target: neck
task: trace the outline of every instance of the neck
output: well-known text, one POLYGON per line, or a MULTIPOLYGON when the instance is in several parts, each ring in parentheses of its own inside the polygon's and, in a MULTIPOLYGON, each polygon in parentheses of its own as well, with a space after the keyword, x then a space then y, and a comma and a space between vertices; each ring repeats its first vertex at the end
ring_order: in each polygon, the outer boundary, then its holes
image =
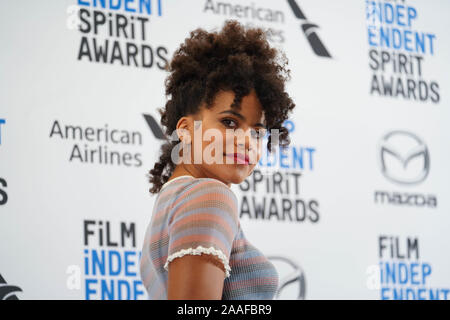
POLYGON ((195 178, 213 178, 218 180, 222 182, 228 186, 229 188, 231 185, 231 183, 222 180, 217 178, 218 177, 208 175, 204 173, 199 170, 194 166, 189 166, 181 164, 176 166, 169 180, 180 176, 187 175, 193 176, 195 178))

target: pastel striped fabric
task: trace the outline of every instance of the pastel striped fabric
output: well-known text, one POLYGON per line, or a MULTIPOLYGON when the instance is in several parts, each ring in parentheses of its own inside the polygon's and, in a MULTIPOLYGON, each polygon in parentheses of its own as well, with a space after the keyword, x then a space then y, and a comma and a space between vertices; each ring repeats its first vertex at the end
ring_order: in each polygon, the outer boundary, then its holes
POLYGON ((196 178, 187 175, 175 178, 163 185, 155 201, 151 219, 145 234, 140 265, 140 276, 148 294, 148 298, 152 300, 167 300, 168 266, 170 262, 187 254, 214 254, 221 262, 225 275, 222 300, 262 300, 273 299, 278 288, 279 276, 274 266, 260 251, 247 241, 241 228, 238 215, 238 201, 233 191, 226 185, 218 180, 210 178, 196 178))

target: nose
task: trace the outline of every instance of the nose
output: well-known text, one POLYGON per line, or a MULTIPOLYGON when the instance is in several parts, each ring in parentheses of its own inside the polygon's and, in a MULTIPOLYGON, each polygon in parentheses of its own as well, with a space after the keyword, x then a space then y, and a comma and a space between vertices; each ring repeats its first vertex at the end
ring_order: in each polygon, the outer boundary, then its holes
POLYGON ((257 145, 257 141, 253 138, 252 133, 252 128, 248 128, 247 130, 243 131, 244 130, 239 130, 239 132, 237 136, 237 143, 238 149, 240 148, 242 149, 240 150, 245 152, 249 152, 255 149, 257 145), (243 147, 244 150, 242 150, 243 147))

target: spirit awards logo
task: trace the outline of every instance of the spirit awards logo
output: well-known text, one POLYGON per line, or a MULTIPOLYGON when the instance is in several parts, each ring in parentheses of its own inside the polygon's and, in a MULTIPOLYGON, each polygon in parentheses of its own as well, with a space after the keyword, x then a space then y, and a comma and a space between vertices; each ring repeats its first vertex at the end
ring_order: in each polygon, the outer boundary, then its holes
POLYGON ((168 62, 168 49, 163 45, 151 45, 150 18, 163 17, 163 1, 159 0, 137 1, 84 1, 78 0, 77 5, 73 5, 68 8, 67 28, 71 30, 78 30, 80 38, 77 54, 77 60, 91 62, 91 63, 114 64, 131 67, 146 68, 156 68, 164 70, 168 62))
POLYGON ((366 16, 369 64, 372 74, 370 81, 370 94, 374 96, 395 98, 410 101, 431 102, 435 104, 440 102, 440 90, 438 82, 426 73, 426 60, 432 58, 436 55, 436 35, 431 32, 419 30, 424 27, 424 20, 420 19, 420 10, 405 0, 383 1, 366 0, 366 16))

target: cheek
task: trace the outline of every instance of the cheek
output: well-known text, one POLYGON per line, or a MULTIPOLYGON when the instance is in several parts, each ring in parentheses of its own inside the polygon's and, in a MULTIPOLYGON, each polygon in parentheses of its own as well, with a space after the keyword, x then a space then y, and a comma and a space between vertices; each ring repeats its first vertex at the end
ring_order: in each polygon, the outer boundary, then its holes
POLYGON ((262 141, 260 142, 256 142, 255 145, 254 153, 256 158, 259 160, 259 159, 262 155, 263 151, 263 143, 262 141))
POLYGON ((235 147, 234 135, 230 134, 228 138, 225 131, 222 132, 223 142, 223 149, 224 153, 231 153, 236 152, 235 147))
POLYGON ((202 136, 206 138, 202 142, 202 148, 204 151, 207 147, 215 149, 213 152, 215 156, 215 150, 219 150, 222 149, 222 154, 235 152, 233 135, 227 138, 225 130, 219 129, 216 127, 214 128, 215 133, 207 137, 207 135, 202 136))
POLYGON ((217 128, 215 127, 207 126, 207 123, 203 123, 202 126, 202 134, 200 138, 202 142, 203 147, 205 147, 211 144, 215 144, 220 143, 220 138, 216 132, 217 132, 217 128))

